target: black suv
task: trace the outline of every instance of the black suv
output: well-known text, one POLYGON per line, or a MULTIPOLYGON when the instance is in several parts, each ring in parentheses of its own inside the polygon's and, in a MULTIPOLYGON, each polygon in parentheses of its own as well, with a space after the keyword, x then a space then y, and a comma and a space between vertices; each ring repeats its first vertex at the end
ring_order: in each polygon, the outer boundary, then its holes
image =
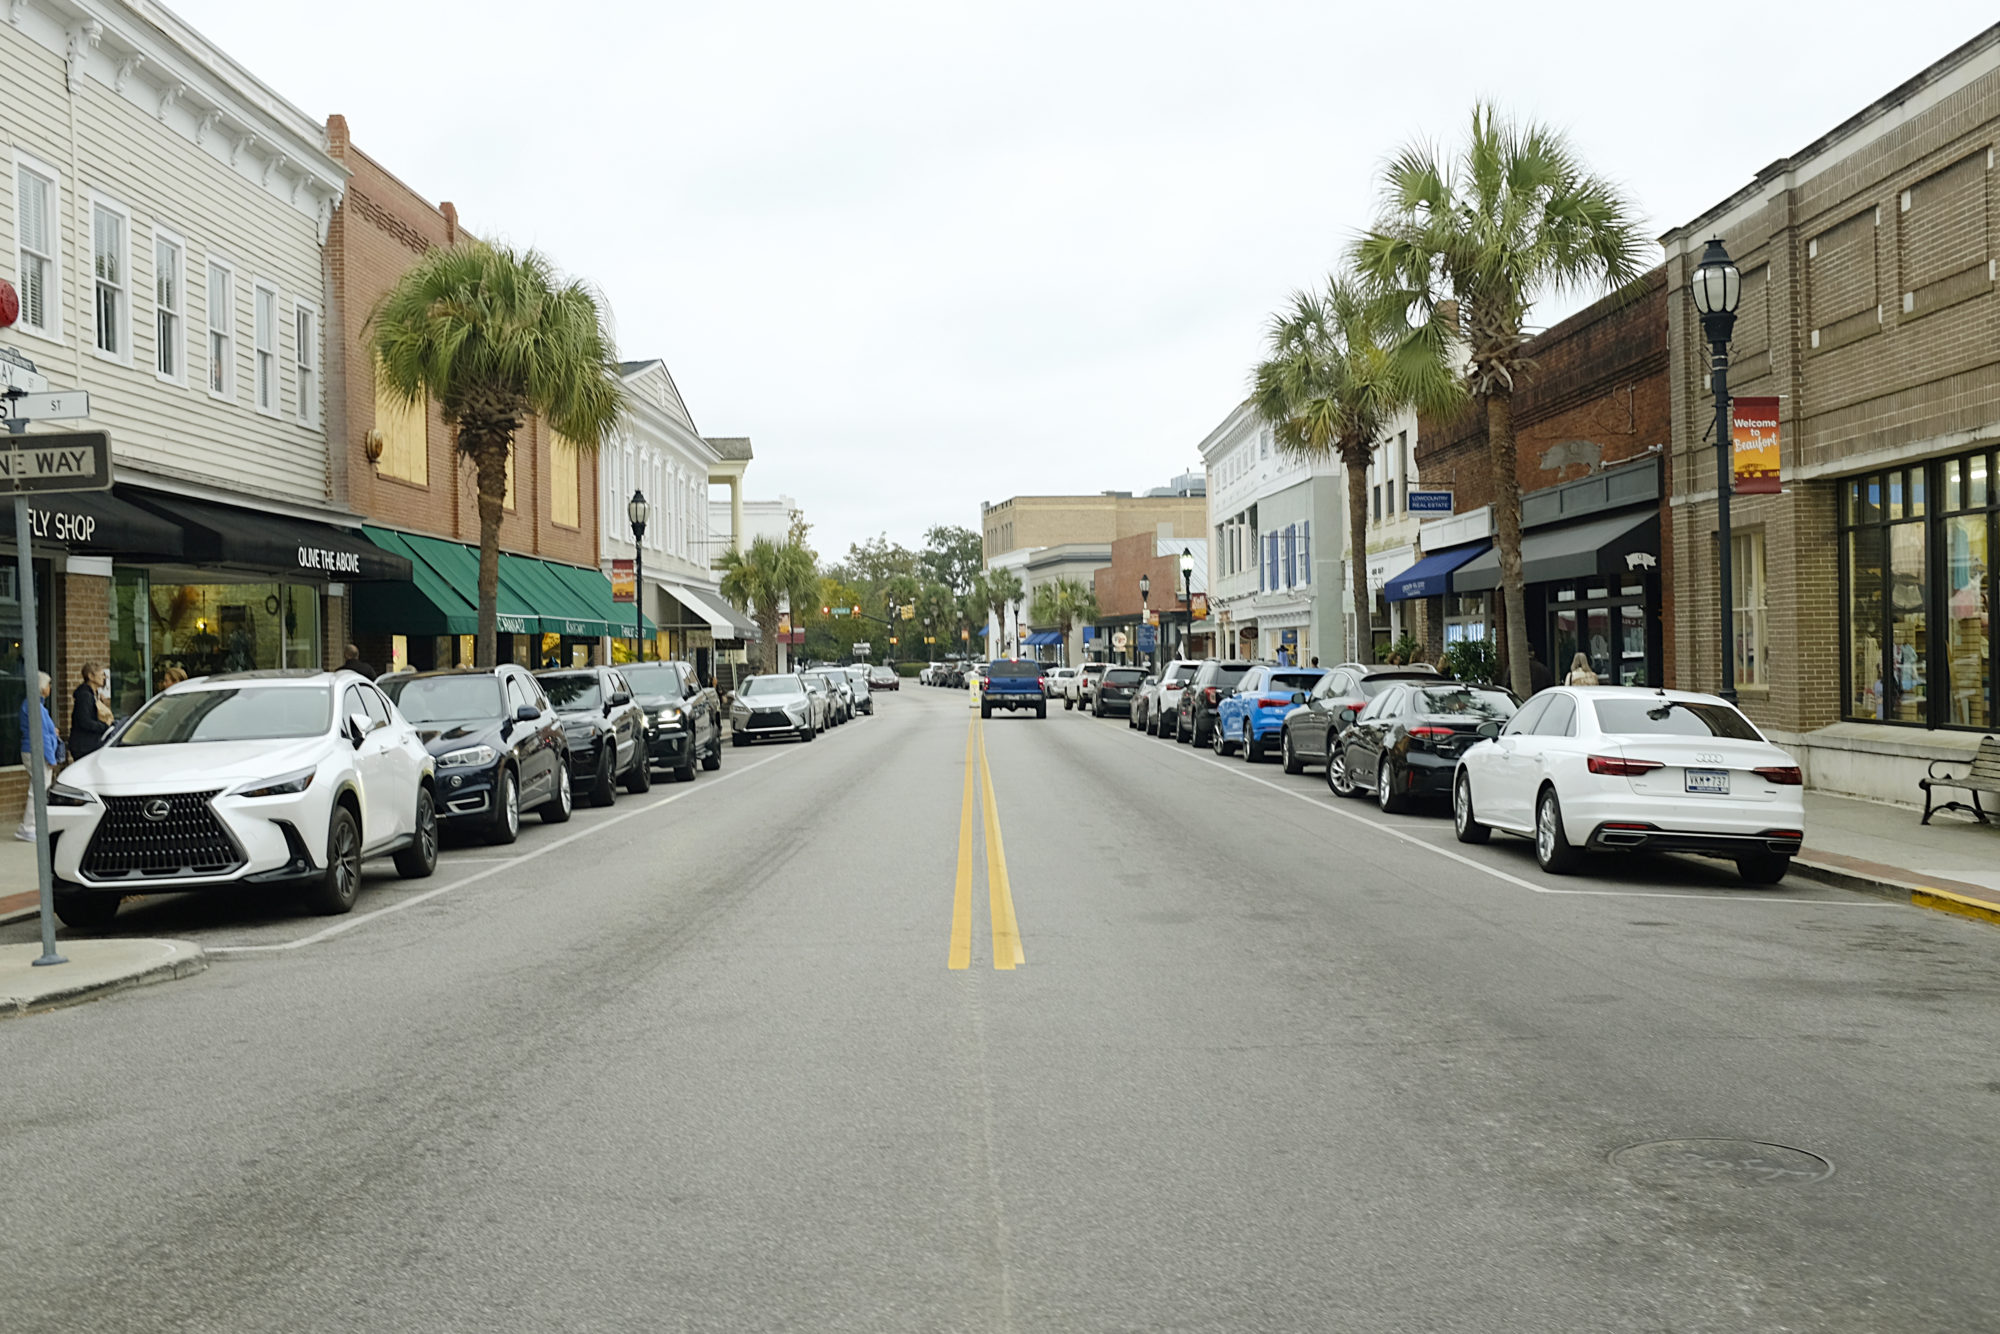
POLYGON ((564 729, 533 675, 523 667, 507 664, 490 670, 460 669, 386 676, 376 683, 418 731, 437 763, 436 778, 442 824, 479 827, 492 844, 511 843, 518 836, 522 810, 538 810, 546 823, 562 823, 570 818, 574 798, 564 729))
POLYGON ((1260 664, 1253 660, 1226 660, 1208 659, 1203 663, 1187 686, 1179 692, 1174 723, 1176 742, 1190 742, 1197 747, 1209 744, 1210 735, 1216 724, 1220 700, 1234 694, 1237 685, 1250 670, 1260 664))
POLYGON ((620 781, 634 794, 650 790, 652 772, 646 756, 646 714, 635 702, 629 685, 618 669, 600 666, 539 672, 535 677, 556 711, 566 735, 573 786, 598 807, 613 805, 620 781))
POLYGON ((701 683, 692 665, 682 661, 630 663, 620 668, 646 718, 646 748, 651 768, 671 770, 679 781, 694 780, 697 760, 703 770, 719 770, 722 756, 721 710, 719 697, 712 688, 701 683))

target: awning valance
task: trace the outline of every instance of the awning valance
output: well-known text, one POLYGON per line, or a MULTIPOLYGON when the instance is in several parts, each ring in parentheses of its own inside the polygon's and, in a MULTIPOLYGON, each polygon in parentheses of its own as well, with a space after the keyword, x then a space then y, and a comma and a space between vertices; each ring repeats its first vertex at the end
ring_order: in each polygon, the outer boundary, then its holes
POLYGON ((1030 633, 1023 642, 1025 645, 1043 647, 1056 645, 1062 643, 1062 634, 1057 631, 1050 630, 1046 631, 1038 631, 1030 633))
MULTIPOLYGON (((363 632, 429 635, 472 634, 477 628, 479 552, 470 545, 434 537, 371 527, 362 529, 368 540, 383 551, 407 558, 412 574, 406 583, 374 583, 355 590, 355 628, 363 632)), ((610 582, 599 572, 504 552, 500 554, 496 603, 496 629, 505 634, 555 634, 574 638, 631 637, 633 617, 613 603, 610 582)), ((657 629, 648 619, 646 634, 657 629)))
POLYGON ((1442 595, 1453 590, 1452 573, 1489 550, 1491 543, 1479 543, 1428 555, 1403 572, 1388 579, 1385 585, 1386 599, 1391 602, 1442 595))
POLYGON ((319 522, 132 488, 120 496, 181 526, 183 556, 188 560, 287 572, 336 581, 381 580, 408 581, 413 575, 407 558, 372 543, 362 535, 319 522))
POLYGON ((716 594, 669 582, 663 587, 692 614, 708 625, 713 635, 720 639, 755 639, 755 628, 742 614, 737 612, 716 594))
MULTIPOLYGON (((1532 530, 1522 538, 1524 584, 1532 584, 1599 577, 1608 579, 1631 576, 1657 563, 1659 554, 1659 514, 1655 507, 1621 513, 1563 527, 1532 530)), ((1490 550, 1453 573, 1450 586, 1457 592, 1483 591, 1500 586, 1498 550, 1490 550)))
MULTIPOLYGON (((63 547, 73 554, 84 555, 179 559, 184 553, 181 525, 106 491, 33 495, 30 501, 30 529, 33 542, 63 547)), ((14 510, 11 503, 0 505, 0 535, 12 540, 14 529, 14 510)))

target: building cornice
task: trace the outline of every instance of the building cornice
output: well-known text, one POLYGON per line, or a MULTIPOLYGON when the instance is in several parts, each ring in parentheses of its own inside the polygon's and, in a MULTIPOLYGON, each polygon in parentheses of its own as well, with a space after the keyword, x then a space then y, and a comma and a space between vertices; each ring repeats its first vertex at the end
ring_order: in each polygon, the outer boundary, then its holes
POLYGON ((324 128, 253 75, 175 15, 149 0, 9 0, 5 13, 12 26, 65 62, 72 97, 87 78, 185 139, 250 184, 315 222, 321 241, 349 174, 327 151, 324 128))

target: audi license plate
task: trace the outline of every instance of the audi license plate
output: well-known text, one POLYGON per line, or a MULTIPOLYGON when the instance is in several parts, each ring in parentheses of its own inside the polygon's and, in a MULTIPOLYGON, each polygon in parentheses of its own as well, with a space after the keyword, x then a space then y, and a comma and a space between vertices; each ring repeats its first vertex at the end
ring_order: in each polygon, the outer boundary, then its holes
POLYGON ((1689 769, 1685 771, 1685 790, 1690 793, 1716 794, 1727 795, 1730 790, 1729 772, 1725 770, 1689 769))

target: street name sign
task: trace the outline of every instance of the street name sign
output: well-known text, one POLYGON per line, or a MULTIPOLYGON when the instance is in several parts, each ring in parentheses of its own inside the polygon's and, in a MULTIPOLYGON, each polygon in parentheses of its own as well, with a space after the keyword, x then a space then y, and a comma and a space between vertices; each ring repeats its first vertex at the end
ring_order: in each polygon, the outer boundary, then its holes
POLYGON ((0 495, 106 490, 113 484, 109 432, 96 431, 13 436, 0 440, 0 495))
POLYGON ((48 391, 49 385, 47 378, 36 370, 34 363, 9 348, 0 348, 0 383, 6 387, 31 392, 48 391))
POLYGON ((872 650, 872 646, 870 642, 866 641, 861 641, 852 643, 852 651, 855 656, 868 656, 872 650))
POLYGON ((8 399, 5 415, 12 420, 44 420, 88 417, 90 413, 90 400, 88 392, 71 390, 39 393, 26 393, 8 399))

